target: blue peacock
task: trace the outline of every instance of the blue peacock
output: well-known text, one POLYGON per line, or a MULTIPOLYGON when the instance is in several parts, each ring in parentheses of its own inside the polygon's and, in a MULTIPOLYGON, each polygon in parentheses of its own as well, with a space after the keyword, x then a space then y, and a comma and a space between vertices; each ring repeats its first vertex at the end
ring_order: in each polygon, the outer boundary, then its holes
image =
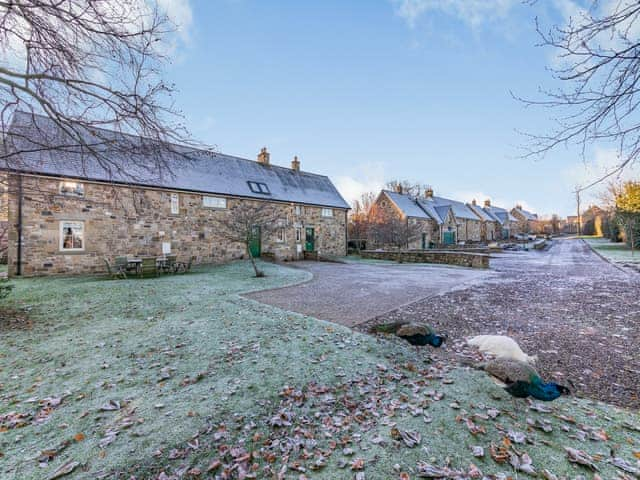
POLYGON ((446 341, 446 335, 437 334, 430 326, 423 324, 400 322, 395 323, 385 324, 374 327, 374 332, 383 333, 394 334, 415 346, 424 346, 428 345, 438 348, 446 341))
POLYGON ((496 384, 503 387, 511 396, 518 398, 523 398, 532 397, 538 400, 545 401, 551 401, 556 399, 562 395, 570 395, 570 390, 566 387, 553 382, 545 383, 536 370, 529 364, 522 361, 506 358, 498 358, 488 362, 480 367, 492 378, 496 384))

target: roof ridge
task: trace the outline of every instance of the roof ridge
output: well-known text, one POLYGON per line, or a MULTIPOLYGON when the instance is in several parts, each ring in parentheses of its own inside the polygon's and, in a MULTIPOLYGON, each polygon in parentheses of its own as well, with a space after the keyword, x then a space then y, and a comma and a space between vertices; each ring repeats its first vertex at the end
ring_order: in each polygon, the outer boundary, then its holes
MULTIPOLYGON (((203 148, 192 147, 188 145, 172 142, 163 142, 169 145, 182 148, 190 149, 192 153, 202 153, 210 155, 224 156, 235 159, 259 164, 265 167, 276 168, 282 169, 308 175, 328 178, 328 175, 324 175, 306 171, 299 170, 295 170, 290 167, 274 164, 264 165, 255 160, 214 150, 203 148)), ((13 114, 7 130, 9 132, 15 121, 16 115, 22 115, 33 118, 37 117, 47 121, 52 122, 55 126, 55 121, 48 116, 38 113, 21 110, 16 110, 13 114)), ((136 135, 102 127, 92 127, 96 130, 129 137, 133 138, 144 139, 156 142, 161 142, 152 138, 136 135)))

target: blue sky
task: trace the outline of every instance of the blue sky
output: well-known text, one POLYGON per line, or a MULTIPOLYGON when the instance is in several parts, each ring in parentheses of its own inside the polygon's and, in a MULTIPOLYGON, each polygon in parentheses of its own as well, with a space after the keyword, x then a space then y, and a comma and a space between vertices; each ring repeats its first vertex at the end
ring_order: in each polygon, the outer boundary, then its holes
POLYGON ((254 159, 261 146, 268 146, 273 163, 288 165, 293 155, 299 155, 304 170, 330 175, 347 201, 367 190, 378 190, 385 181, 398 177, 432 185, 437 194, 465 200, 489 198, 507 208, 519 202, 542 214, 572 214, 574 209, 572 188, 616 162, 614 152, 602 147, 589 152, 586 166, 575 148, 560 149, 537 161, 520 158, 524 138, 517 131, 543 132, 549 128, 550 112, 525 107, 511 97, 511 93, 535 98, 539 87, 555 86, 547 69, 553 62, 553 52, 536 46, 535 16, 548 26, 565 21, 574 4, 569 0, 552 0, 528 6, 517 0, 377 0, 346 1, 166 0, 181 26, 181 41, 167 75, 179 90, 176 100, 194 137, 226 153, 254 159))

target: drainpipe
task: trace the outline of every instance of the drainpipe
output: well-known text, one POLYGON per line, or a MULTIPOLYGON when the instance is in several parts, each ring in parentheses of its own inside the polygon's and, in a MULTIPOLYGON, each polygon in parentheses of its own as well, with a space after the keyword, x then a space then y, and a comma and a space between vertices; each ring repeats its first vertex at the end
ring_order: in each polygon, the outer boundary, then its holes
POLYGON ((22 175, 18 175, 18 216, 17 233, 18 239, 17 252, 17 256, 16 275, 19 276, 22 274, 22 240, 23 218, 23 180, 22 175))

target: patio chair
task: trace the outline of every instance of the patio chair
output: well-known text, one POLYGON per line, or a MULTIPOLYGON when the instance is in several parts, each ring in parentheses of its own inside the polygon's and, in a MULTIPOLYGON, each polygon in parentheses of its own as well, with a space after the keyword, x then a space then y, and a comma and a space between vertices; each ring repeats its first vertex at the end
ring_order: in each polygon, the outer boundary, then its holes
POLYGON ((165 273, 175 273, 177 269, 177 255, 167 255, 163 266, 162 269, 165 273))
POLYGON ((128 271, 128 262, 126 257, 116 257, 115 260, 115 268, 118 270, 126 272, 128 271))
POLYGON ((189 257, 189 258, 188 262, 178 262, 176 265, 176 272, 182 273, 186 273, 190 271, 193 261, 195 257, 189 257))
POLYGON ((152 275, 154 276, 158 276, 159 270, 158 272, 157 261, 155 257, 147 257, 142 259, 142 262, 140 268, 140 276, 143 277, 152 275))
POLYGON ((127 278, 126 273, 124 269, 117 267, 119 266, 112 267, 108 259, 105 256, 104 260, 107 271, 110 276, 114 279, 121 278, 125 279, 127 278))

